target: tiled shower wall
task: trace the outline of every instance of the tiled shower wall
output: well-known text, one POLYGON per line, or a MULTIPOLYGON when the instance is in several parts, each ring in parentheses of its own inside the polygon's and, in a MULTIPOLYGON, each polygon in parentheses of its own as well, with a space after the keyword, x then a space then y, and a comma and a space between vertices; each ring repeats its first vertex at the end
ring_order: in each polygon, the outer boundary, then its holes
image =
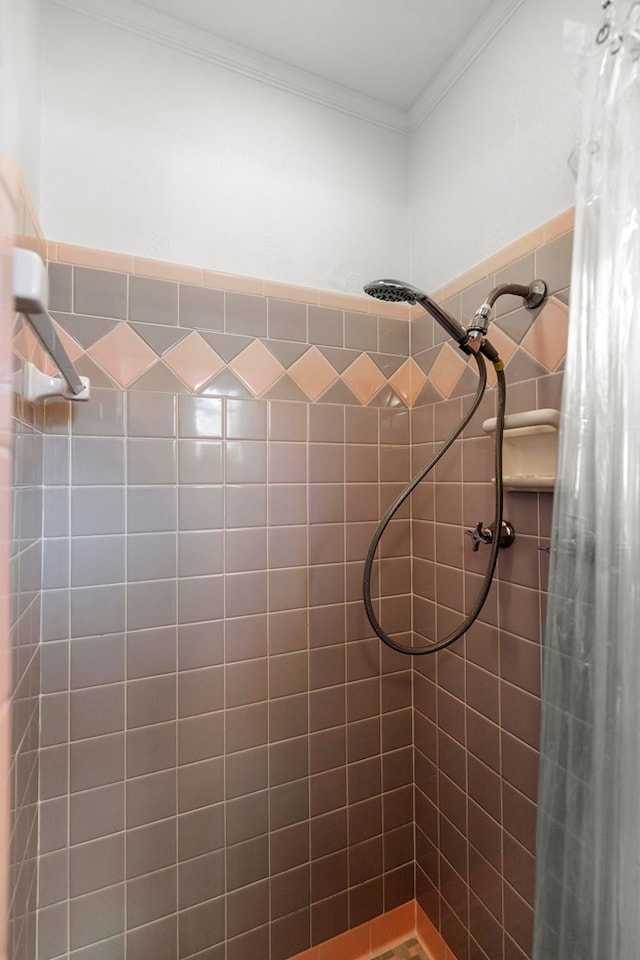
MULTIPOLYGON (((545 610, 552 493, 507 492, 504 515, 516 528, 515 545, 500 554, 497 576, 479 620, 460 642, 437 656, 416 658, 414 665, 415 790, 417 899, 459 960, 525 960, 531 953, 540 679, 540 639, 545 610)), ((435 482, 423 484, 413 502, 414 622, 417 643, 421 636, 442 638, 457 626, 476 597, 490 548, 474 551, 463 531, 493 518, 493 440, 482 431, 482 420, 495 415, 495 389, 490 390, 464 436, 436 467, 435 482)), ((569 231, 534 250, 501 271, 456 293, 444 305, 461 320, 469 320, 492 286, 509 281, 528 283, 537 276, 547 281, 551 298, 540 310, 529 312, 508 296, 497 303, 497 317, 488 334, 506 362, 507 412, 559 407, 567 327, 567 309, 572 235, 569 231)), ((424 316, 413 319, 413 357, 429 378, 420 403, 411 410, 414 469, 428 457, 435 442, 444 440, 469 405, 477 377, 450 347, 443 347, 441 332, 424 316)))
MULTIPOLYGON (((18 189, 18 178, 14 171, 12 176, 15 219, 9 237, 9 250, 3 250, 0 274, 3 279, 0 361, 5 371, 0 401, 2 412, 0 463, 2 478, 0 485, 1 543, 11 569, 2 572, 0 614, 4 631, 6 614, 5 597, 10 591, 8 624, 11 650, 2 651, 3 667, 7 671, 10 694, 9 708, 11 729, 9 785, 11 818, 10 826, 7 957, 11 960, 36 960, 39 705, 40 683, 40 603, 41 599, 43 430, 44 411, 13 396, 11 388, 11 330, 18 343, 24 342, 24 321, 14 316, 10 276, 14 232, 31 237, 34 232, 27 206, 18 189), (11 514, 9 527, 9 486, 11 490, 11 514)), ((13 367, 16 372, 21 370, 22 356, 14 350, 13 367)), ((36 359, 42 362, 41 351, 36 359)))
MULTIPOLYGON (((53 309, 79 370, 92 376, 93 398, 87 406, 50 401, 46 407, 39 913, 39 960, 235 959, 251 954, 281 960, 414 898, 411 664, 372 641, 359 598, 362 561, 378 517, 409 477, 410 414, 398 394, 412 385, 394 376, 407 363, 407 321, 162 280, 54 263, 51 268, 53 309)), ((379 569, 384 623, 405 640, 411 625, 409 513, 391 530, 379 569)))

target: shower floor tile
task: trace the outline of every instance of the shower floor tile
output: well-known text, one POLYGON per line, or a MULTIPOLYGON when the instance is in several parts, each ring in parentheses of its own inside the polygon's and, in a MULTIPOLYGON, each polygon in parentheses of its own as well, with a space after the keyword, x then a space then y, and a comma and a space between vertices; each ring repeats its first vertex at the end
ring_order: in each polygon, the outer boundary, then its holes
POLYGON ((417 940, 414 938, 396 946, 392 949, 378 956, 373 960, 428 960, 427 956, 417 940))

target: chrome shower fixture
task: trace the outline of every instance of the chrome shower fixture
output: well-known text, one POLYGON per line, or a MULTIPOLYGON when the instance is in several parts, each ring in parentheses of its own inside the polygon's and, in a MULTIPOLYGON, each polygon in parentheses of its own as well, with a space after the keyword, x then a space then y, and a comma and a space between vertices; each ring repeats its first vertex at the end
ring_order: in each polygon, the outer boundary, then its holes
POLYGON ((543 280, 534 280, 530 285, 512 284, 503 284, 494 288, 476 312, 468 328, 463 327, 452 315, 423 291, 405 282, 389 279, 378 279, 364 286, 364 292, 377 299, 389 302, 405 302, 413 305, 418 304, 431 315, 467 355, 481 351, 494 364, 499 355, 485 338, 495 302, 502 296, 507 294, 521 297, 527 309, 534 309, 544 301, 548 288, 543 280))
POLYGON ((395 280, 387 279, 379 279, 364 286, 364 292, 371 297, 388 302, 405 302, 413 305, 418 304, 434 318, 458 344, 463 351, 468 354, 474 352, 468 345, 468 333, 456 319, 424 292, 410 284, 395 280))
POLYGON ((382 301, 418 304, 455 340, 462 351, 474 360, 478 368, 479 383, 471 404, 454 430, 388 509, 374 534, 366 556, 363 574, 363 600, 367 617, 375 633, 384 644, 397 652, 412 656, 436 653, 449 647, 460 638, 477 619, 488 596, 496 566, 499 548, 512 545, 515 534, 513 528, 503 517, 502 447, 506 401, 505 365, 498 352, 485 337, 495 302, 505 294, 521 297, 526 307, 534 310, 546 298, 547 286, 542 280, 535 280, 527 286, 519 284, 502 284, 491 291, 466 328, 423 291, 409 284, 396 280, 380 279, 366 285, 363 292, 382 301), (417 647, 402 644, 384 631, 374 608, 371 586, 373 566, 379 543, 388 525, 418 485, 432 470, 461 434, 478 408, 487 386, 487 359, 495 369, 497 392, 497 412, 495 438, 495 510, 493 523, 487 528, 480 521, 474 530, 465 531, 471 536, 474 550, 478 550, 481 542, 491 544, 491 555, 475 602, 461 624, 445 638, 417 647))
POLYGON ((514 284, 505 284, 494 287, 483 303, 476 312, 466 331, 470 342, 475 341, 478 337, 486 335, 495 303, 502 295, 511 295, 521 297, 524 302, 524 306, 530 309, 534 309, 544 302, 547 292, 547 287, 544 281, 537 279, 528 285, 514 284))

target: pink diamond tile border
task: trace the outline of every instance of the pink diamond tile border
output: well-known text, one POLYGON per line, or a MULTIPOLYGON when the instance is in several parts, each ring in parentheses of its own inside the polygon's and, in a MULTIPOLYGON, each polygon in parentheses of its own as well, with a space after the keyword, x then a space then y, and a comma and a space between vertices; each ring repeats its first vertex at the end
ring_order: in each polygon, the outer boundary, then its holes
POLYGON ((125 389, 157 360, 156 355, 146 343, 125 323, 121 323, 92 346, 87 352, 91 357, 107 374, 125 389))
POLYGON ((338 375, 333 367, 317 348, 313 346, 300 357, 288 370, 289 375, 311 400, 315 400, 323 393, 338 379, 338 375))
POLYGON ((369 356, 363 353, 343 372, 342 379, 363 405, 367 404, 386 382, 386 379, 379 369, 369 356))
POLYGON ((240 379, 251 391, 257 398, 263 394, 286 372, 282 365, 259 340, 255 340, 230 362, 229 366, 240 379))
POLYGON ((427 379, 424 373, 411 357, 392 375, 389 381, 391 385, 400 398, 409 406, 413 406, 427 379))
POLYGON ((529 353, 550 371, 555 370, 566 353, 568 333, 568 307, 560 301, 551 297, 541 311, 523 340, 522 345, 529 353))
POLYGON ((443 397, 448 398, 465 368, 466 364, 462 357, 450 345, 444 344, 429 373, 429 381, 436 387, 443 397))
POLYGON ((193 332, 163 355, 163 362, 195 393, 224 368, 224 362, 215 351, 204 340, 198 333, 193 332))

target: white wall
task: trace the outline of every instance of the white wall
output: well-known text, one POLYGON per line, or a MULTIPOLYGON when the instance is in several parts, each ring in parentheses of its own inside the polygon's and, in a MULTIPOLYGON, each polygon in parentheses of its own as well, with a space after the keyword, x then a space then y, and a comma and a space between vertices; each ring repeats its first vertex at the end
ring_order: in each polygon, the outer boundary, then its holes
POLYGON ((593 0, 527 0, 408 142, 402 136, 47 2, 43 95, 42 218, 47 235, 54 239, 331 289, 355 291, 372 275, 406 276, 433 290, 573 204, 574 185, 566 160, 578 138, 580 106, 573 61, 563 47, 563 20, 598 20, 600 5, 593 0))
POLYGON ((593 21, 599 14, 599 4, 589 0, 527 0, 413 136, 410 151, 411 280, 433 290, 574 204, 574 183, 566 161, 579 136, 580 106, 573 61, 563 48, 563 20, 593 21))
POLYGON ((0 153, 10 158, 21 170, 35 204, 39 196, 40 158, 40 84, 41 62, 40 54, 41 0, 0 0, 0 153))
POLYGON ((54 5, 47 4, 43 96, 43 165, 41 214, 45 233, 53 239, 330 289, 357 291, 373 273, 406 273, 408 267, 407 138, 54 5))

